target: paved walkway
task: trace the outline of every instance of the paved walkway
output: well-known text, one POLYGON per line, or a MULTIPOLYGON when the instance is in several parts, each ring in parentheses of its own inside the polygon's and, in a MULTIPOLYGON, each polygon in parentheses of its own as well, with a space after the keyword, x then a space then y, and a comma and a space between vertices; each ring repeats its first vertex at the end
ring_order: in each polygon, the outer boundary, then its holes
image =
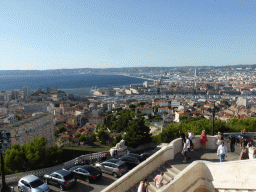
MULTIPOLYGON (((186 161, 188 162, 186 163, 181 162, 184 160, 184 159, 181 153, 176 154, 175 159, 170 161, 172 165, 174 165, 177 169, 182 170, 185 168, 194 161, 197 160, 204 160, 212 162, 219 162, 219 156, 217 156, 217 150, 206 150, 198 149, 200 150, 195 150, 191 152, 191 159, 186 161)), ((239 160, 240 150, 239 152, 239 149, 234 152, 235 153, 228 152, 227 158, 224 160, 229 161, 239 160)))

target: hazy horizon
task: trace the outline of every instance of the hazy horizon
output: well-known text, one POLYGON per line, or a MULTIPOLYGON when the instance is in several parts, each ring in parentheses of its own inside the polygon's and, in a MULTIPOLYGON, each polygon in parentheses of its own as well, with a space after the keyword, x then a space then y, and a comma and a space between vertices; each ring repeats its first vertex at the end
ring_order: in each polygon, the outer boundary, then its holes
POLYGON ((228 1, 206 0, 162 1, 144 0, 140 1, 130 0, 125 1, 117 0, 90 0, 86 1, 80 0, 61 1, 41 0, 27 0, 21 1, 15 0, 1 1, 0 8, 0 41, 1 45, 0 50, 1 66, 0 70, 44 70, 90 68, 102 69, 107 68, 152 67, 179 67, 243 65, 251 65, 256 63, 255 43, 255 2, 244 0, 228 1))

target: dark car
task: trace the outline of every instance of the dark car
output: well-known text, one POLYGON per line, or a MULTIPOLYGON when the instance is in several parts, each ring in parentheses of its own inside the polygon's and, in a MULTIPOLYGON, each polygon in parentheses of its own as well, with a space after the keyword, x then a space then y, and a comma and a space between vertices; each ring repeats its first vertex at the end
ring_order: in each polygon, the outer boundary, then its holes
POLYGON ((242 134, 238 135, 234 135, 234 136, 237 140, 237 142, 241 142, 240 141, 243 137, 245 141, 245 145, 247 145, 247 144, 252 138, 250 135, 242 134))
POLYGON ((139 160, 140 162, 140 163, 144 161, 145 159, 142 155, 131 153, 124 155, 126 156, 130 156, 135 158, 139 160))
POLYGON ((142 154, 140 155, 146 159, 158 151, 159 150, 151 150, 142 154))
POLYGON ((137 158, 129 156, 124 156, 119 158, 120 160, 125 162, 128 168, 128 169, 132 169, 138 165, 140 164, 140 162, 137 158))
POLYGON ((44 180, 46 184, 49 184, 54 185, 60 188, 61 191, 74 185, 78 182, 77 181, 74 174, 67 170, 63 169, 63 170, 56 171, 52 173, 49 175, 44 175, 44 180))
MULTIPOLYGON (((247 143, 253 138, 249 135, 243 134, 235 135, 236 134, 232 135, 236 140, 236 141, 238 144, 243 137, 245 140, 245 145, 247 145, 247 143)), ((229 140, 230 138, 230 134, 226 134, 225 133, 224 138, 229 140)))
POLYGON ((102 172, 107 173, 112 175, 117 178, 118 177, 119 177, 125 174, 128 170, 127 166, 125 162, 118 159, 112 159, 105 161, 106 162, 96 163, 95 166, 102 172))
POLYGON ((101 179, 102 175, 101 171, 100 171, 96 168, 92 166, 88 165, 78 165, 80 166, 75 166, 69 169, 69 171, 73 173, 77 179, 78 178, 84 180, 89 183, 97 180, 101 179))

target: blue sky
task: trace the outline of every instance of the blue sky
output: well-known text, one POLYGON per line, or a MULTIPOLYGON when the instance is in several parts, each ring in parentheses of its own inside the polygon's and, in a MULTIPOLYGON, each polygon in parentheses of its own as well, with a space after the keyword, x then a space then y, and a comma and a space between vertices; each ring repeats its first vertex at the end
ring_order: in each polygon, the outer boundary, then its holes
POLYGON ((212 0, 81 0, 0 0, 0 70, 10 70, 19 69, 23 70, 36 69, 42 70, 49 69, 72 68, 93 68, 161 66, 167 67, 178 66, 222 65, 245 64, 256 64, 256 16, 256 2, 247 0, 222 1, 212 0))

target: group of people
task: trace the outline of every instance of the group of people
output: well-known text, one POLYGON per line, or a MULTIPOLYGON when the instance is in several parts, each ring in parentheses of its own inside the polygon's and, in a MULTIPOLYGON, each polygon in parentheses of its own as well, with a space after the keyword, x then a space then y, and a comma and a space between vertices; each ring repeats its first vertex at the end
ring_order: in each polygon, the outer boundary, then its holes
MULTIPOLYGON (((191 151, 193 151, 193 145, 195 142, 195 137, 194 133, 189 130, 188 131, 188 136, 187 136, 180 130, 179 129, 179 134, 180 138, 182 138, 183 145, 182 156, 184 156, 183 164, 187 162, 187 159, 191 159, 191 151)), ((244 138, 243 137, 240 141, 241 151, 242 149, 240 156, 240 160, 249 159, 256 159, 256 143, 254 146, 253 140, 250 140, 248 144, 246 142, 244 138)), ((225 157, 227 157, 228 151, 227 147, 224 142, 222 135, 219 131, 216 137, 216 145, 218 145, 217 152, 218 157, 219 155, 220 162, 221 162, 225 161, 225 157)), ((148 186, 151 184, 147 183, 147 179, 145 177, 140 183, 138 190, 138 192, 148 192, 148 186)), ((158 175, 154 178, 155 185, 159 190, 163 185, 163 177, 164 173, 162 171, 162 173, 158 175)), ((204 129, 200 137, 200 142, 202 146, 202 149, 206 149, 207 137, 204 129)), ((230 148, 231 152, 235 152, 236 139, 231 135, 229 140, 230 142, 230 148)), ((245 131, 244 129, 243 132, 245 131)))
POLYGON ((195 143, 195 138, 194 133, 191 132, 191 130, 188 130, 188 136, 184 136, 186 135, 180 130, 179 129, 179 134, 182 139, 183 145, 182 156, 184 156, 183 164, 184 163, 188 162, 187 161, 187 159, 191 159, 191 151, 193 151, 193 143, 195 143))
POLYGON ((241 151, 242 149, 240 156, 240 160, 249 159, 256 159, 256 144, 254 144, 253 140, 250 140, 246 146, 246 142, 244 141, 242 141, 240 145, 241 145, 241 151))
MULTIPOLYGON (((164 172, 162 172, 154 178, 154 183, 157 189, 160 189, 163 185, 163 180, 164 172)), ((148 187, 150 184, 148 183, 146 178, 144 178, 140 183, 140 184, 138 188, 138 192, 146 192, 150 191, 148 189, 148 187)))
MULTIPOLYGON (((183 164, 187 162, 187 159, 191 159, 191 151, 193 151, 193 149, 195 141, 195 136, 193 132, 190 131, 192 130, 188 130, 188 136, 184 136, 186 135, 180 130, 179 131, 180 138, 182 138, 183 144, 182 156, 184 156, 183 164)), ((202 149, 205 149, 206 147, 207 137, 205 133, 205 130, 203 130, 200 138, 200 142, 202 145, 202 149)))
MULTIPOLYGON (((253 140, 249 140, 249 142, 247 142, 245 138, 241 137, 240 142, 241 151, 239 159, 241 160, 250 159, 256 159, 256 144, 254 144, 253 140)), ((224 141, 221 141, 221 133, 219 132, 217 136, 217 145, 219 145, 217 150, 217 154, 219 157, 220 158, 220 162, 223 162, 227 156, 228 151, 226 146, 224 143, 224 141)), ((233 135, 230 135, 229 142, 230 140, 230 148, 231 152, 234 152, 235 150, 235 146, 237 142, 233 135)), ((246 130, 241 131, 244 133, 245 131, 246 130)))

